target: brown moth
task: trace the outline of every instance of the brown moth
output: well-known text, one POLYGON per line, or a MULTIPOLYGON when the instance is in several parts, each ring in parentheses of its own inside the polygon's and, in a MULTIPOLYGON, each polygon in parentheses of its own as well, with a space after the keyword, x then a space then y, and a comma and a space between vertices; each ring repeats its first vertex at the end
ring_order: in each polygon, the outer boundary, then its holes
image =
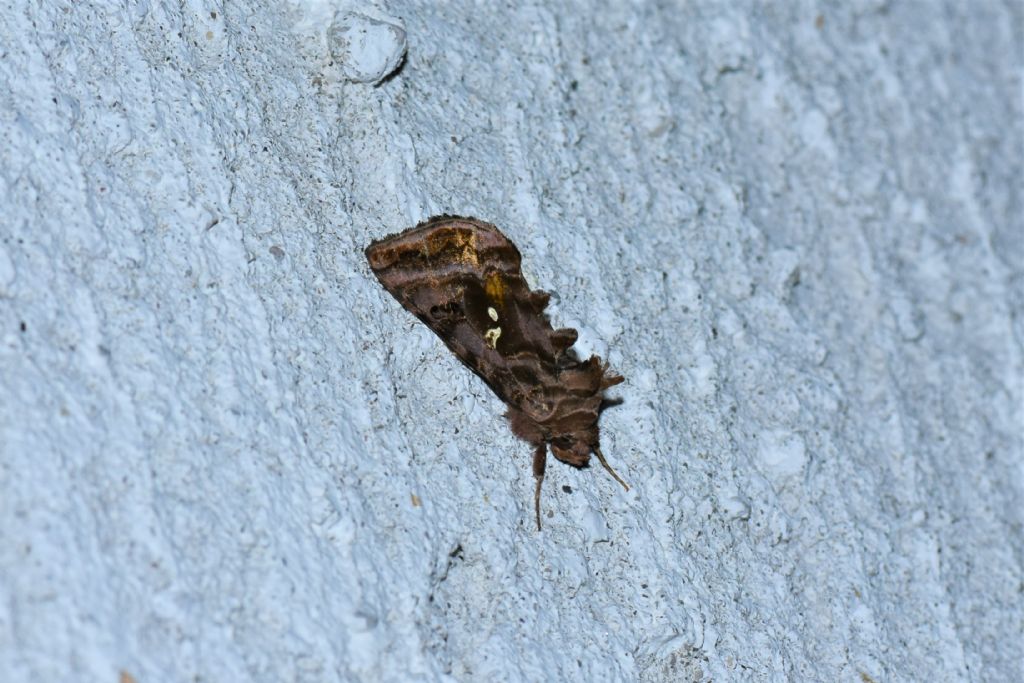
POLYGON ((534 446, 535 506, 537 526, 540 531, 540 491, 545 472, 548 446, 556 458, 575 467, 587 466, 592 451, 604 467, 627 491, 629 487, 608 464, 600 450, 598 420, 605 389, 624 381, 595 355, 582 362, 570 347, 578 340, 575 328, 553 329, 544 312, 550 294, 531 290, 521 272, 521 255, 513 243, 493 225, 473 218, 438 216, 396 235, 371 243, 365 252, 374 273, 386 289, 406 308, 433 330, 459 359, 483 379, 508 406, 506 415, 514 434, 534 446))

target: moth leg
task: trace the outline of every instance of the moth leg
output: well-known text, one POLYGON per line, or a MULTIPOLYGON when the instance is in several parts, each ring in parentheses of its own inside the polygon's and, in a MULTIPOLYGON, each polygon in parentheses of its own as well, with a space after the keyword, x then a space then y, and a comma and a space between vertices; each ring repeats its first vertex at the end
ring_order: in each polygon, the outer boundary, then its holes
POLYGON ((547 448, 545 443, 541 443, 536 449, 534 453, 533 466, 533 472, 536 479, 535 498, 535 512, 538 533, 541 530, 540 503, 541 487, 545 474, 547 454, 547 448))
POLYGON ((622 485, 627 492, 630 488, 629 485, 625 483, 607 462, 598 446, 595 446, 593 449, 603 467, 610 473, 612 477, 622 485))

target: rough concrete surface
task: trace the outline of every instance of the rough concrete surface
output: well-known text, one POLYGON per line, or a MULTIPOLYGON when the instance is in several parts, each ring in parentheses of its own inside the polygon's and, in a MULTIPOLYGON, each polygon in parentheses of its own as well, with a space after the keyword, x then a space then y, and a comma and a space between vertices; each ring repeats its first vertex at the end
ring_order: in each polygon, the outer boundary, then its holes
POLYGON ((1016 0, 803 2, 258 2, 254 1, 13 2, 0 5, 0 662, 4 681, 1020 681, 1024 675, 1024 326, 1022 8, 1016 0), (627 494, 601 470, 549 464, 542 533, 534 531, 529 447, 510 434, 500 401, 376 283, 361 252, 370 241, 445 211, 494 221, 521 247, 527 280, 554 293, 553 322, 580 329, 580 352, 603 354, 626 379, 601 421, 603 450, 633 488, 627 494))

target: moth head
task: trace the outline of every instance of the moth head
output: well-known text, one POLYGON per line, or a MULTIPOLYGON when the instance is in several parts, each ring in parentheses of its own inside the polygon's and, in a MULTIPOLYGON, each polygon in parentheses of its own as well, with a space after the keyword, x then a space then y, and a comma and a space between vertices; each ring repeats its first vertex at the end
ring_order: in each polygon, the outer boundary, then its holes
POLYGON ((591 444, 593 435, 590 430, 559 436, 552 439, 549 444, 552 454, 558 459, 568 464, 580 467, 588 465, 592 448, 591 444))

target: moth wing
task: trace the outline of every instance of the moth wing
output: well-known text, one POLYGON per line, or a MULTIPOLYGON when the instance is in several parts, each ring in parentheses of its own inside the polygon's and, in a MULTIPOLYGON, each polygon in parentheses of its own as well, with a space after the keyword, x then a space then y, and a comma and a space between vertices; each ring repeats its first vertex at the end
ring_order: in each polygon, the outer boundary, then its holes
POLYGON ((472 219, 442 216, 400 234, 371 244, 366 252, 372 269, 386 289, 408 310, 425 322, 466 365, 482 378, 502 400, 535 415, 546 412, 542 388, 557 379, 559 357, 575 340, 575 330, 554 331, 543 312, 549 295, 531 291, 520 270, 521 257, 515 246, 494 226, 472 219))

